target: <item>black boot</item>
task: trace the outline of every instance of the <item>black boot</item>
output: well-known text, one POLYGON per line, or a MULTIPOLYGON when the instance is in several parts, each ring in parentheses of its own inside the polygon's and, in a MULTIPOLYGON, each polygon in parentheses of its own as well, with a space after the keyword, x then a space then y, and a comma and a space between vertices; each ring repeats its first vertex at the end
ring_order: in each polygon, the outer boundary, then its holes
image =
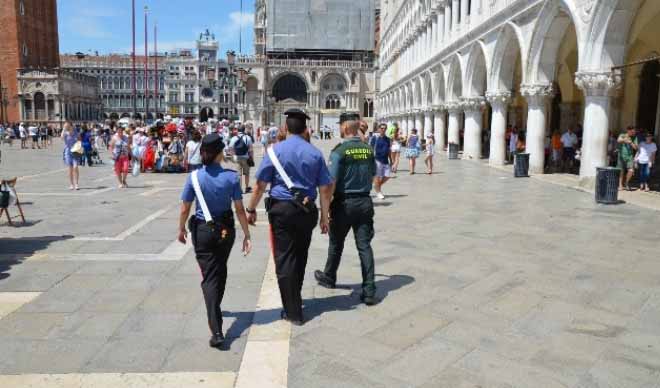
POLYGON ((326 288, 333 289, 336 287, 336 282, 328 276, 325 272, 318 270, 316 270, 314 274, 317 281, 319 285, 326 288))
POLYGON ((302 326, 304 323, 302 319, 298 320, 296 320, 289 318, 284 310, 282 310, 281 313, 281 318, 286 321, 287 321, 296 326, 302 326))
POLYGON ((217 333, 213 335, 212 336, 209 341, 209 346, 213 348, 220 348, 223 344, 225 340, 224 335, 221 333, 217 333))

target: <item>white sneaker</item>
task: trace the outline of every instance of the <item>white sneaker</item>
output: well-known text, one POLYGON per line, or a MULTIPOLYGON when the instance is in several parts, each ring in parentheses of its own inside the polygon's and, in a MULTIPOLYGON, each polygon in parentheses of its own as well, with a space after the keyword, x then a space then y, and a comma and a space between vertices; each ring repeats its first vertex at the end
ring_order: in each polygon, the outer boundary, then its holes
POLYGON ((384 194, 382 192, 378 192, 376 195, 379 200, 384 200, 386 198, 384 194))
POLYGON ((74 186, 72 185, 70 185, 69 188, 69 190, 74 190, 74 186))

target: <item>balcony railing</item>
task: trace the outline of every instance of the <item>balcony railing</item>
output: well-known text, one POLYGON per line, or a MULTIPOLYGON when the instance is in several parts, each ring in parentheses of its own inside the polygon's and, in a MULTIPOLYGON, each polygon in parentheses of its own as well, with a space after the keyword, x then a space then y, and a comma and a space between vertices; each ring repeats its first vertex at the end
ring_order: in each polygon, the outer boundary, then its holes
POLYGON ((236 60, 239 65, 259 65, 257 64, 279 67, 320 67, 331 68, 362 69, 370 69, 374 66, 372 63, 359 61, 333 60, 317 60, 295 59, 277 59, 259 58, 250 56, 248 57, 238 57, 236 60))

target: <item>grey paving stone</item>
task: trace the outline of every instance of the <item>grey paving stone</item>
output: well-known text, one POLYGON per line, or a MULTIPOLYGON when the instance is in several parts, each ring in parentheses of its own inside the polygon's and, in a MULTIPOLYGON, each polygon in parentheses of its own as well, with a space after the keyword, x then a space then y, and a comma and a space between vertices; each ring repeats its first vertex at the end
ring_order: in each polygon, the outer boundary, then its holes
POLYGON ((175 338, 138 338, 133 337, 129 338, 112 339, 106 343, 82 369, 83 373, 122 373, 139 372, 144 373, 161 371, 163 365, 169 353, 175 342, 175 338))
POLYGON ((247 339, 246 337, 233 339, 229 339, 227 345, 221 350, 210 348, 208 343, 209 335, 204 338, 192 339, 182 339, 175 343, 168 356, 163 366, 162 371, 167 372, 203 372, 238 371, 241 363, 243 351, 247 339))
POLYGON ((173 288, 163 284, 162 284, 150 291, 141 305, 141 309, 147 312, 174 313, 188 313, 194 311, 202 302, 203 298, 201 292, 198 288, 182 287, 173 288))
POLYGON ((451 365, 471 351, 472 349, 448 341, 438 335, 433 335, 428 337, 411 347, 406 348, 383 363, 379 369, 384 373, 391 377, 400 379, 413 386, 422 384, 429 380, 441 370, 451 365))
POLYGON ((47 338, 52 330, 62 324, 66 319, 69 314, 63 313, 37 313, 15 312, 0 320, 0 342, 4 339, 33 339, 35 340, 47 338))
POLYGON ((115 331, 114 336, 120 338, 138 337, 139 338, 178 338, 181 334, 188 316, 184 314, 161 313, 147 312, 140 310, 135 310, 125 319, 119 328, 115 331))
POLYGON ((80 308, 81 311, 88 312, 111 313, 116 313, 129 312, 133 310, 144 301, 147 296, 147 292, 134 290, 130 291, 110 290, 105 290, 97 293, 92 297, 83 305, 80 308))
POLYGON ((103 345, 104 340, 40 340, 18 339, 2 339, 0 343, 2 350, 0 354, 0 374, 13 374, 62 373, 70 373, 79 371, 88 360, 96 354, 103 345))
POLYGON ((71 314, 67 314, 56 326, 51 329, 48 335, 49 338, 72 340, 81 339, 108 339, 115 334, 115 333, 128 316, 129 312, 115 313, 85 312, 76 312, 71 314))

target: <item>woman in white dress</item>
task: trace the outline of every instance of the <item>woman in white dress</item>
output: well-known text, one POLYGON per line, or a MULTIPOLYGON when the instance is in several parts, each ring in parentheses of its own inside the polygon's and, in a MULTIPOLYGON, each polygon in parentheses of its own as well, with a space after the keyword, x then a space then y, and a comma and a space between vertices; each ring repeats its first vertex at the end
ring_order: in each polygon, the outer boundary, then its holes
POLYGON ((399 161, 400 163, 401 148, 402 148, 401 144, 400 131, 398 125, 395 125, 392 132, 391 141, 392 142, 391 147, 390 153, 391 165, 391 172, 396 173, 398 169, 399 161))
POLYGON ((433 133, 428 133, 426 136, 425 154, 426 152, 425 160, 425 164, 427 167, 427 173, 432 176, 433 170, 433 161, 435 153, 435 141, 433 133))

